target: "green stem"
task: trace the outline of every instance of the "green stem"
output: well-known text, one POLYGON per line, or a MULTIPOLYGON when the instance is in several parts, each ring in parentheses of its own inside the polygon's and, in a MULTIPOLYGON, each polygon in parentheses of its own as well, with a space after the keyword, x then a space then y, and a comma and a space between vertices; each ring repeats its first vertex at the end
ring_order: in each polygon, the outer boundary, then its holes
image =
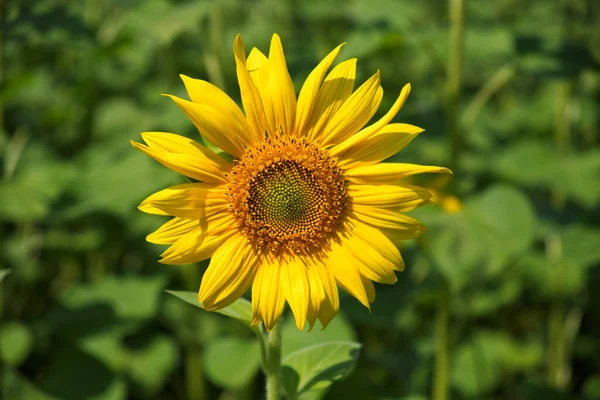
POLYGON ((221 49, 222 38, 224 34, 223 17, 221 8, 219 6, 215 6, 210 13, 209 26, 210 49, 207 49, 204 59, 206 70, 211 82, 212 82, 218 87, 225 91, 226 89, 226 84, 222 69, 223 59, 221 49))
POLYGON ((268 335, 267 344, 267 350, 265 366, 266 382, 266 400, 280 400, 280 390, 281 384, 280 380, 281 358, 281 323, 277 322, 271 331, 268 335))
POLYGON ((473 124, 481 111, 494 94, 498 92, 503 87, 516 75, 516 69, 512 66, 507 65, 499 69, 481 88, 473 98, 467 107, 463 115, 462 124, 463 129, 469 129, 473 124))
POLYGON ((461 77, 463 56, 464 18, 464 0, 448 0, 449 10, 450 30, 447 78, 447 125, 451 140, 451 153, 450 166, 456 175, 459 168, 459 161, 462 148, 462 143, 459 114, 460 111, 459 106, 461 94, 461 77))
POLYGON ((203 400, 206 398, 205 393, 206 388, 203 371, 202 360, 202 351, 195 343, 187 347, 185 359, 185 382, 187 397, 188 400, 203 400))
MULTIPOLYGON (((555 121, 555 145, 559 155, 564 156, 569 153, 570 147, 570 96, 571 86, 568 81, 562 81, 557 83, 556 92, 555 121)), ((564 208, 566 201, 566 197, 564 192, 558 190, 554 190, 552 198, 552 201, 555 207, 560 208, 564 208)))
MULTIPOLYGON (((186 400, 205 400, 207 397, 207 385, 203 368, 203 350, 199 341, 194 341, 186 344, 185 367, 185 384, 186 400)), ((200 269, 197 267, 181 268, 181 278, 187 290, 197 290, 196 282, 200 282, 200 269)), ((203 312, 199 317, 199 326, 201 326, 206 315, 203 312)), ((189 312, 195 312, 194 309, 189 312)))
POLYGON ((447 295, 441 297, 438 307, 435 322, 435 364, 433 386, 433 400, 448 400, 448 372, 449 350, 449 299, 447 295))
POLYGON ((558 388, 564 387, 565 379, 566 349, 565 346, 566 342, 565 337, 565 323, 566 311, 564 305, 560 300, 552 304, 548 321, 548 378, 551 385, 558 388))
POLYGON ((566 153, 570 150, 570 101, 571 85, 569 81, 562 81, 557 84, 556 96, 555 125, 555 140, 556 146, 559 152, 566 153))
MULTIPOLYGON (((4 85, 4 40, 5 36, 4 34, 4 30, 6 19, 6 5, 4 0, 0 0, 0 84, 4 85)), ((5 135, 4 130, 4 106, 0 102, 0 134, 5 135)))

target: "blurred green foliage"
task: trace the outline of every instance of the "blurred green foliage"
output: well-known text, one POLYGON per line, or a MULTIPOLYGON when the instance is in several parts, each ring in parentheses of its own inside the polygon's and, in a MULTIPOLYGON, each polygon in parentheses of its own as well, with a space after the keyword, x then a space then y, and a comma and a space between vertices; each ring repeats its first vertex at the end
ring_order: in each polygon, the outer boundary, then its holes
MULTIPOLYGON (((217 314, 203 312, 165 293, 165 289, 196 291, 206 264, 179 267, 157 264, 160 247, 146 243, 144 237, 164 221, 135 210, 140 201, 153 192, 183 179, 130 147, 141 131, 160 130, 198 137, 191 123, 162 93, 185 94, 178 73, 209 80, 240 101, 231 49, 235 34, 242 32, 246 45, 266 49, 273 31, 281 35, 296 88, 328 50, 347 40, 342 57, 358 57, 361 81, 380 68, 385 95, 379 115, 385 112, 406 82, 411 81, 414 91, 396 120, 420 125, 428 130, 393 160, 440 165, 451 163, 446 89, 449 36, 448 5, 443 1, 373 0, 329 1, 224 0, 219 2, 192 0, 0 0, 0 323, 0 386, 6 399, 26 400, 217 399, 259 399, 263 395, 257 343, 245 325, 217 314)), ((357 340, 364 345, 352 376, 323 391, 306 393, 300 399, 430 399, 436 353, 436 317, 443 307, 448 317, 450 399, 600 399, 600 254, 600 3, 594 0, 468 0, 466 6, 462 71, 462 97, 456 109, 462 149, 452 184, 437 180, 423 182, 463 200, 463 210, 453 214, 432 206, 413 213, 430 227, 421 240, 403 245, 407 268, 394 287, 379 286, 372 314, 345 295, 341 313, 326 331, 297 332, 289 317, 284 328, 284 355, 290 364, 327 353, 297 355, 293 350, 329 341, 357 340)), ((284 372, 286 391, 302 390, 294 376, 284 372)), ((353 349, 335 351, 336 358, 352 357, 353 349)))

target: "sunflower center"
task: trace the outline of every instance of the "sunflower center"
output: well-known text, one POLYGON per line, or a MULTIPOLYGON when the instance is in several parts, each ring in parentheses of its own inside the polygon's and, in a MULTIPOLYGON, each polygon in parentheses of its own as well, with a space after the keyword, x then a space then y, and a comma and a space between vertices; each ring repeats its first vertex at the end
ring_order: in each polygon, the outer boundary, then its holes
POLYGON ((261 145, 247 150, 243 156, 235 161, 234 168, 228 177, 229 183, 228 194, 230 209, 242 231, 253 242, 272 251, 291 251, 295 253, 305 252, 311 247, 318 247, 336 227, 344 211, 347 194, 341 169, 337 166, 336 161, 323 150, 304 139, 283 137, 266 139, 261 145))

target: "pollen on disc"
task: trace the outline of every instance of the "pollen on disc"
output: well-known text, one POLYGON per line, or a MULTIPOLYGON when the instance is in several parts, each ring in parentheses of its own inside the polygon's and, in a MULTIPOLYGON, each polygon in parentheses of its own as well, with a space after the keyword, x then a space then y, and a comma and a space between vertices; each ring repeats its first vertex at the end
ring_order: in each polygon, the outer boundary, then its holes
POLYGON ((228 177, 229 183, 228 194, 230 209, 242 231, 252 241, 273 251, 291 251, 295 253, 301 253, 320 246, 325 238, 336 228, 345 209, 347 193, 341 169, 337 165, 334 159, 315 145, 303 139, 281 137, 268 139, 257 147, 248 149, 244 155, 236 161, 234 167, 228 177))

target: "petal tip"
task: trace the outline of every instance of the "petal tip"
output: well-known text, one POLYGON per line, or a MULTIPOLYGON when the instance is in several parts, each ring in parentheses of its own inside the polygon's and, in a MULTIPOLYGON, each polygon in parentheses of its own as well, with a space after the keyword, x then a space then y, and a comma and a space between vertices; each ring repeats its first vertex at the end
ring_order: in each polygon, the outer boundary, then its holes
POLYGON ((305 324, 305 321, 302 321, 301 323, 298 321, 296 321, 296 326, 299 331, 302 332, 305 324))

